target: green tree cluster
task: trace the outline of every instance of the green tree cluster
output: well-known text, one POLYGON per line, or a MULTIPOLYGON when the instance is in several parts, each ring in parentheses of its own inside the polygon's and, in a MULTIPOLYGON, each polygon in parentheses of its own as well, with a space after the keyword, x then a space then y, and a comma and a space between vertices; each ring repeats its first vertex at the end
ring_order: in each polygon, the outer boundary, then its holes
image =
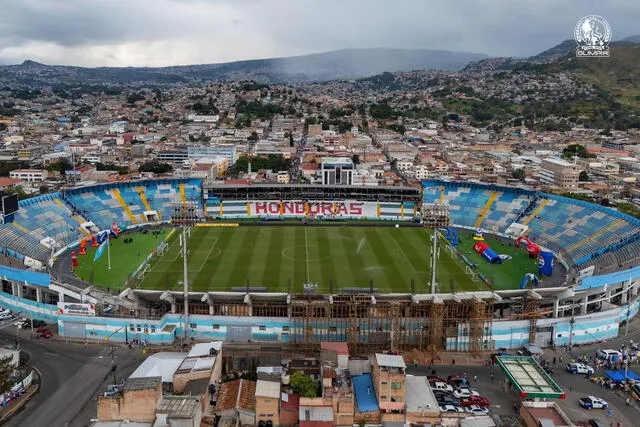
POLYGON ((319 384, 310 377, 300 372, 294 372, 290 379, 290 383, 294 393, 303 397, 318 397, 318 392, 319 384))
POLYGON ((154 160, 154 161, 147 162, 141 165, 139 169, 140 172, 151 172, 160 174, 161 173, 165 173, 169 172, 173 169, 171 165, 166 163, 162 163, 154 160))
POLYGON ((57 162, 49 164, 45 169, 48 171, 55 171, 59 172, 63 174, 68 170, 74 169, 73 168, 73 166, 69 160, 63 158, 57 162))
MULTIPOLYGON (((252 171, 256 171, 260 169, 263 169, 275 171, 288 170, 291 166, 291 161, 275 154, 271 154, 265 157, 257 156, 251 157, 252 171)), ((234 166, 234 170, 236 173, 241 172, 248 172, 249 157, 243 156, 238 158, 234 166)))
POLYGON ((580 144, 572 144, 563 149, 563 156, 566 158, 571 158, 575 157, 584 158, 595 158, 596 155, 588 153, 586 147, 580 144))

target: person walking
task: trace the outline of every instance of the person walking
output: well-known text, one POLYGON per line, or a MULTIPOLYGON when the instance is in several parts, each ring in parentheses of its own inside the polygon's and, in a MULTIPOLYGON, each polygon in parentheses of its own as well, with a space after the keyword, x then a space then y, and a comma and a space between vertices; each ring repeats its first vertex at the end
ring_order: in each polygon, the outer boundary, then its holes
POLYGON ((630 399, 628 396, 625 402, 625 405, 628 406, 630 406, 630 399))
POLYGON ((474 375, 473 380, 475 385, 477 382, 477 375, 474 375))
POLYGON ((490 377, 490 381, 493 382, 494 380, 494 373, 491 373, 490 377))

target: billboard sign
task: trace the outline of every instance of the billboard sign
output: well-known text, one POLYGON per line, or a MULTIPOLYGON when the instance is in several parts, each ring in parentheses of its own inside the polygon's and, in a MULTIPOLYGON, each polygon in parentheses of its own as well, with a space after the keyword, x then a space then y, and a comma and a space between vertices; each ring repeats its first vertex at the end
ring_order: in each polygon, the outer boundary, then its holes
POLYGON ((90 316, 96 316, 94 304, 81 303, 59 302, 57 305, 59 314, 75 315, 90 316))

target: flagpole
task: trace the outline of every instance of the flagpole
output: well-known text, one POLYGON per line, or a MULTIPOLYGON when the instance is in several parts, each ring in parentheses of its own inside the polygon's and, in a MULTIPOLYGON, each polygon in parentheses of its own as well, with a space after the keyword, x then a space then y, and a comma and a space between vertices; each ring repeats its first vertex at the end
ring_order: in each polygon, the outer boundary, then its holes
POLYGON ((110 271, 111 267, 110 248, 109 235, 109 231, 107 234, 107 242, 108 260, 108 268, 110 271))

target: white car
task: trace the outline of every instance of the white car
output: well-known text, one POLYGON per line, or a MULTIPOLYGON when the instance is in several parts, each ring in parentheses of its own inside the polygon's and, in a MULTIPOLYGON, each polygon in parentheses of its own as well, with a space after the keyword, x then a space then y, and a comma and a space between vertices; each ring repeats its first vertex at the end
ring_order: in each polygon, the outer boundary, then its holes
POLYGON ((483 407, 476 405, 472 405, 465 408, 465 412, 476 415, 488 415, 489 413, 489 409, 485 407, 483 407))
POLYGON ((430 384, 432 390, 436 390, 448 392, 453 392, 453 388, 451 385, 441 382, 434 382, 430 384))
POLYGON ((606 350, 598 350, 596 354, 599 358, 606 360, 616 361, 622 359, 622 353, 616 350, 608 349, 604 349, 606 350))
POLYGON ((463 413, 464 411, 465 410, 460 407, 452 405, 444 405, 440 406, 440 411, 443 412, 450 412, 463 413))
POLYGON ((3 312, 5 313, 0 313, 0 320, 9 320, 13 318, 15 316, 9 312, 3 312))
POLYGON ((468 388, 460 388, 453 391, 453 395, 458 398, 466 398, 472 396, 472 395, 479 396, 478 392, 472 389, 468 388))
POLYGON ((571 363, 567 364, 567 371, 574 374, 586 374, 593 375, 594 371, 594 370, 591 366, 585 365, 581 363, 571 363))
POLYGON ((579 399, 579 402, 581 406, 587 409, 604 409, 608 408, 608 403, 603 399, 592 396, 587 396, 579 399))

